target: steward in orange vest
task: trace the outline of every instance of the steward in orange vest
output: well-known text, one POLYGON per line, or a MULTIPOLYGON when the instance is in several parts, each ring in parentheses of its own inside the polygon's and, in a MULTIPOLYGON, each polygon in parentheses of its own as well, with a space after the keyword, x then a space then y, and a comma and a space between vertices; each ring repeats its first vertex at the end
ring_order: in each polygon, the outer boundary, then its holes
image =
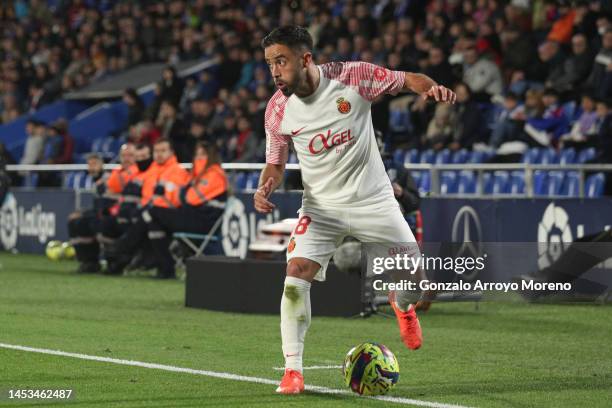
POLYGON ((196 146, 192 170, 189 178, 180 191, 181 206, 171 207, 154 206, 146 211, 148 216, 143 217, 147 223, 149 240, 150 238, 158 263, 158 277, 174 277, 174 261, 169 250, 173 232, 183 232, 201 234, 207 234, 222 217, 227 199, 228 181, 225 173, 221 167, 219 155, 215 146, 200 142, 196 146))

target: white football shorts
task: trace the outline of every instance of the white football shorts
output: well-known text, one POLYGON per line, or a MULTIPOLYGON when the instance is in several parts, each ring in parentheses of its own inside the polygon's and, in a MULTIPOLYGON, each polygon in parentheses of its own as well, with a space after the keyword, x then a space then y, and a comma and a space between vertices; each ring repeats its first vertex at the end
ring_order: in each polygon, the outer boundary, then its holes
POLYGON ((321 267, 314 280, 324 281, 328 264, 336 249, 343 241, 345 237, 350 236, 362 242, 383 243, 416 243, 415 238, 396 201, 387 204, 385 203, 374 206, 357 207, 338 209, 326 209, 307 207, 302 207, 299 211, 299 221, 291 236, 287 251, 287 262, 293 258, 305 258, 317 262, 321 267))

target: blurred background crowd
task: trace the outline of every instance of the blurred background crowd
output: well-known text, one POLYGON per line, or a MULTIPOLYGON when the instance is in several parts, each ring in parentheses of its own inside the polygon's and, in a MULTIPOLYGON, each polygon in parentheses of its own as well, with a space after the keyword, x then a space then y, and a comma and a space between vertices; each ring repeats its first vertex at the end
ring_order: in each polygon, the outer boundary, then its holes
MULTIPOLYGON (((198 139, 217 144, 224 162, 254 162, 263 160, 265 139, 263 113, 274 90, 260 44, 262 38, 278 25, 297 24, 308 28, 315 41, 315 61, 320 64, 340 60, 361 60, 399 70, 422 72, 456 91, 459 102, 453 106, 427 104, 413 95, 387 96, 374 101, 372 111, 375 127, 383 133, 386 148, 472 149, 493 151, 492 161, 517 162, 529 147, 597 148, 596 162, 609 162, 612 158, 612 104, 612 5, 608 1, 524 0, 389 0, 265 1, 179 0, 165 1, 79 0, 14 0, 0 4, 0 122, 8 123, 70 92, 147 61, 168 63, 156 88, 154 101, 146 107, 134 89, 126 89, 123 98, 130 110, 122 139, 151 143, 163 136, 172 140, 180 161, 189 161, 198 139), (196 75, 180 79, 173 66, 180 61, 214 57, 219 64, 196 75)), ((28 140, 23 157, 4 160, 25 163, 69 163, 72 159, 72 146, 65 121, 44 124, 33 120, 28 123, 28 140)))

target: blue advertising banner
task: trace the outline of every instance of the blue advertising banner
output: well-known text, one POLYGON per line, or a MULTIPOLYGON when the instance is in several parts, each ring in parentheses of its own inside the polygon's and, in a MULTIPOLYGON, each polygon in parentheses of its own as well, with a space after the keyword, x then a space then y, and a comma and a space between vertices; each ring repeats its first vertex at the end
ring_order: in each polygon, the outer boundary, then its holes
POLYGON ((75 195, 74 191, 39 190, 35 191, 15 191, 8 193, 0 210, 0 244, 3 249, 31 253, 44 253, 46 243, 51 240, 59 240, 66 241, 68 237, 66 221, 68 216, 74 209, 75 195))
MULTIPOLYGON (((425 242, 434 243, 464 242, 487 243, 504 243, 504 247, 497 245, 491 251, 504 251, 505 266, 493 268, 503 276, 507 276, 506 269, 521 269, 532 268, 538 264, 539 258, 553 258, 570 242, 580 237, 608 228, 612 222, 612 200, 607 198, 582 200, 578 199, 506 199, 502 200, 474 199, 425 198, 422 205, 425 242), (515 250, 522 255, 514 257, 515 264, 508 263, 506 254, 512 250, 512 243, 529 243, 543 243, 533 246, 532 253, 526 253, 524 246, 515 250)), ((76 191, 42 190, 22 190, 16 189, 7 195, 0 212, 0 247, 7 250, 15 249, 20 252, 43 253, 45 244, 50 240, 68 241, 66 220, 79 201, 82 208, 88 208, 92 201, 91 193, 82 193, 77 198, 76 191)), ((259 226, 286 218, 297 218, 297 211, 301 206, 301 192, 290 193, 275 193, 271 199, 276 205, 274 213, 264 215, 255 212, 251 193, 238 193, 226 213, 222 226, 223 248, 227 256, 246 257, 248 245, 256 237, 259 226)))

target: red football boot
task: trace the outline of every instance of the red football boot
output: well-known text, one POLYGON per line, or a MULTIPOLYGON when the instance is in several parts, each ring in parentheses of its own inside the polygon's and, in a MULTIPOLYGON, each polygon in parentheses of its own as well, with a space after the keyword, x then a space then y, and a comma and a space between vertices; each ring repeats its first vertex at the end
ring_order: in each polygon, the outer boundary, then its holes
POLYGON ((389 301, 396 315, 400 331, 400 335, 405 345, 411 350, 415 350, 421 347, 422 343, 422 331, 420 325, 414 306, 410 307, 408 311, 404 311, 400 310, 395 301, 395 294, 392 290, 389 294, 389 301))
POLYGON ((287 368, 279 386, 276 390, 277 393, 284 394, 298 394, 304 391, 304 380, 303 376, 299 371, 287 368))

